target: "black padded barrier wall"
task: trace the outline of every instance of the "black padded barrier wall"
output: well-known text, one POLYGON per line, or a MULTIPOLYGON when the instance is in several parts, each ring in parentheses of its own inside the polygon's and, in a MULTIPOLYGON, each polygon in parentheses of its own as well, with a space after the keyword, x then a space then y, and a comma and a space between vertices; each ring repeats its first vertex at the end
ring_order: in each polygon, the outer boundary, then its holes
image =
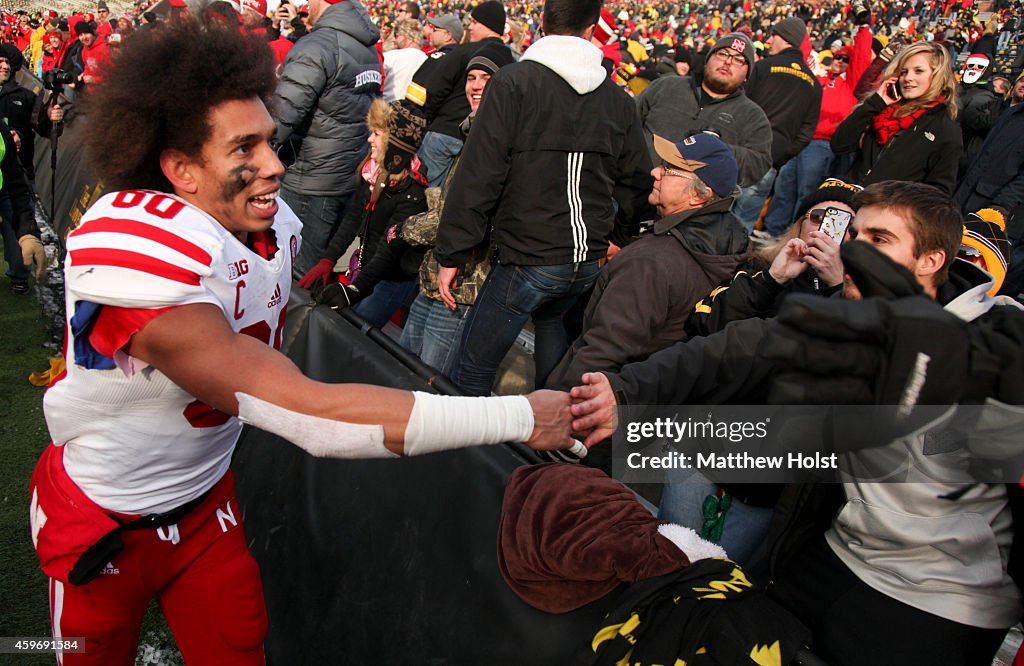
MULTIPOLYGON (((506 445, 471 448, 410 459, 379 461, 347 461, 316 459, 273 435, 247 427, 233 464, 250 549, 260 565, 270 623, 266 646, 269 664, 409 664, 486 666, 560 664, 589 640, 613 600, 613 595, 567 615, 549 615, 525 605, 504 583, 496 563, 496 538, 504 487, 511 472, 531 455, 506 445)), ((359 328, 324 306, 312 309, 301 303, 303 292, 296 292, 289 309, 288 354, 310 377, 329 382, 359 382, 430 391, 426 382, 364 335, 359 328)))

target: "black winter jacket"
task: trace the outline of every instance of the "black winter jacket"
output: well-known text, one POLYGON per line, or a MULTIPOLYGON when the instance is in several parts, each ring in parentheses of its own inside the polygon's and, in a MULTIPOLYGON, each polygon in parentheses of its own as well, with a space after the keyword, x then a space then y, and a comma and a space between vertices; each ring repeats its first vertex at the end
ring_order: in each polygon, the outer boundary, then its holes
POLYGON ((804 62, 802 52, 796 48, 788 48, 755 64, 744 89, 747 96, 763 109, 771 125, 772 135, 772 165, 778 168, 800 152, 812 139, 819 119, 822 96, 822 88, 816 77, 804 62))
MULTIPOLYGON (((357 175, 356 192, 339 227, 333 235, 324 256, 334 262, 339 260, 357 236, 361 239, 361 266, 365 268, 370 265, 375 254, 382 249, 386 251, 385 235, 388 228, 412 215, 423 212, 427 209, 424 184, 409 176, 393 187, 387 186, 371 208, 369 184, 362 177, 357 175)), ((405 280, 410 278, 398 267, 391 269, 381 267, 374 276, 376 280, 405 280)))
POLYGON ((787 284, 781 285, 769 274, 770 265, 760 260, 753 260, 736 272, 732 279, 722 283, 697 303, 686 324, 687 334, 692 336, 710 335, 722 330, 730 322, 753 317, 762 318, 775 317, 785 296, 791 293, 814 293, 828 297, 840 290, 843 286, 826 287, 816 280, 812 270, 807 270, 787 284))
POLYGON ((450 136, 462 140, 463 136, 459 126, 471 110, 466 94, 466 66, 481 47, 489 43, 502 43, 498 37, 489 37, 481 41, 461 44, 444 50, 441 56, 434 54, 422 64, 413 76, 406 99, 421 108, 428 122, 427 130, 450 136))
POLYGON ((962 129, 964 153, 961 159, 959 174, 962 178, 970 163, 977 155, 986 137, 1003 110, 1002 99, 982 84, 964 85, 957 99, 958 107, 958 120, 962 129))
POLYGON ((379 40, 379 33, 359 0, 350 0, 327 7, 310 32, 291 49, 282 65, 280 78, 275 94, 278 115, 275 139, 282 145, 282 157, 287 161, 294 157, 282 180, 283 185, 296 192, 317 195, 340 195, 350 192, 354 186, 356 170, 367 149, 368 132, 366 118, 372 100, 381 94, 381 66, 374 44, 379 40))
POLYGON ((17 238, 27 235, 33 235, 38 238, 40 234, 36 224, 31 201, 31 191, 17 155, 15 145, 7 125, 0 118, 0 136, 2 140, 3 153, 0 162, 0 190, 10 198, 13 210, 13 219, 6 221, 11 224, 17 238))
POLYGON ((886 107, 884 100, 875 93, 855 108, 851 113, 836 129, 831 140, 832 150, 837 153, 860 152, 848 176, 850 182, 865 185, 886 180, 899 180, 919 182, 933 185, 951 194, 954 190, 959 162, 963 149, 960 128, 948 115, 945 103, 940 103, 929 109, 907 129, 898 133, 883 146, 878 144, 871 120, 886 107))
MULTIPOLYGON (((630 223, 648 218, 638 216, 653 211, 646 200, 651 189, 650 160, 634 102, 608 78, 600 64, 601 52, 593 48, 593 64, 583 72, 595 84, 590 91, 580 95, 561 75, 528 57, 545 39, 534 44, 521 61, 502 68, 490 79, 445 203, 438 231, 436 257, 442 266, 454 267, 465 264, 492 224, 492 239, 498 263, 520 265, 557 265, 594 260, 604 257, 617 220, 612 199, 618 201, 620 219, 630 223)), ((577 54, 589 52, 582 39, 561 37, 574 42, 570 48, 577 54)))
POLYGON ((34 178, 34 139, 35 133, 32 125, 33 113, 38 99, 36 94, 16 82, 13 77, 0 87, 0 118, 4 119, 8 126, 18 133, 21 143, 21 147, 18 156, 26 175, 30 180, 34 178))
POLYGON ((1008 224, 1007 228, 1013 238, 1021 236, 1019 226, 1024 217, 1024 103, 1003 112, 989 133, 976 158, 970 165, 954 194, 954 198, 964 214, 992 205, 999 206, 1014 214, 1014 224, 1008 224))

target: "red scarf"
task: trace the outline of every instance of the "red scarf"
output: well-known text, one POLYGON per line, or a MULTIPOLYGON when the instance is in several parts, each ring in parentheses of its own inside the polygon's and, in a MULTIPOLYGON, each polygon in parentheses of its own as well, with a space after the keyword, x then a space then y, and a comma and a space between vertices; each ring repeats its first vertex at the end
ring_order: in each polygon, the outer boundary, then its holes
POLYGON ((929 109, 943 102, 945 98, 941 96, 938 100, 906 116, 898 118, 894 116, 903 105, 899 104, 893 104, 888 106, 881 112, 873 117, 872 122, 876 140, 879 145, 884 145, 895 135, 908 128, 929 109))

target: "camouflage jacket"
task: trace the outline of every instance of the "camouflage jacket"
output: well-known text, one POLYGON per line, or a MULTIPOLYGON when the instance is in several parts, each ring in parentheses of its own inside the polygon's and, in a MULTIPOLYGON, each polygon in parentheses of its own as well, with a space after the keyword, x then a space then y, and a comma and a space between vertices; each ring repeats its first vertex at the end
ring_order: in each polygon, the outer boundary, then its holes
MULTIPOLYGON (((445 191, 439 188, 428 188, 426 192, 428 211, 408 217, 398 233, 402 239, 411 245, 431 248, 426 254, 420 268, 419 274, 420 290, 425 296, 434 300, 441 300, 438 284, 439 265, 434 255, 433 247, 436 240, 439 222, 449 178, 445 185, 445 191)), ((478 248, 460 272, 455 287, 450 290, 457 304, 473 305, 490 269, 489 253, 483 248, 478 248)))

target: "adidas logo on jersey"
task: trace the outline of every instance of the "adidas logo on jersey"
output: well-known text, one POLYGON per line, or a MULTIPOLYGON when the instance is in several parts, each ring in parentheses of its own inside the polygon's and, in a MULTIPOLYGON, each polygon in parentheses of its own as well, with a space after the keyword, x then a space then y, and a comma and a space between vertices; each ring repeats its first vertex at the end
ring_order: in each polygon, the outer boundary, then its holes
POLYGON ((267 308, 272 308, 278 305, 282 302, 282 297, 280 285, 276 286, 273 296, 267 304, 267 308))
POLYGON ((119 569, 113 566, 111 561, 100 571, 100 574, 105 575, 116 575, 120 573, 119 569))

